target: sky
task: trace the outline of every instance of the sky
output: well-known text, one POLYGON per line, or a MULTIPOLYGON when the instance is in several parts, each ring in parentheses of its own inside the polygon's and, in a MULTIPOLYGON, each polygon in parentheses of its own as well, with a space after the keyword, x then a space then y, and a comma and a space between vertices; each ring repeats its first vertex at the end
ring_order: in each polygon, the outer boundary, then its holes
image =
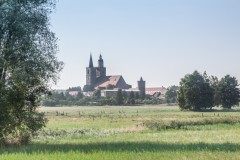
POLYGON ((202 73, 205 71, 210 75, 214 75, 220 78, 228 74, 235 77, 240 81, 240 1, 238 0, 58 0, 56 9, 51 16, 51 30, 55 33, 58 38, 59 51, 57 58, 65 63, 64 69, 60 74, 60 78, 57 85, 51 87, 55 89, 66 89, 70 87, 79 86, 83 87, 86 82, 86 68, 89 63, 90 52, 92 53, 94 66, 97 66, 97 61, 101 52, 103 57, 105 66, 107 67, 107 75, 122 75, 127 83, 135 87, 141 75, 146 82, 146 87, 159 87, 164 86, 179 85, 180 80, 187 74, 197 70, 202 73))

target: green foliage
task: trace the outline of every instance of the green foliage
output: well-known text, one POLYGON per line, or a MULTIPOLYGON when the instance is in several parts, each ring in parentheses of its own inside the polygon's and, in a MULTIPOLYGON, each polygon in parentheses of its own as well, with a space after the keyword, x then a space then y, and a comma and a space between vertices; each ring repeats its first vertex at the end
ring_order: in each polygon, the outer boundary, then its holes
POLYGON ((127 99, 128 97, 128 95, 126 91, 122 91, 122 95, 124 99, 127 99))
POLYGON ((135 104, 135 96, 133 91, 131 91, 128 98, 127 97, 127 102, 125 103, 133 105, 135 104))
MULTIPOLYGON (((69 97, 64 99, 65 100, 57 99, 50 97, 42 99, 42 105, 45 106, 53 107, 60 106, 101 106, 108 105, 112 106, 114 105, 118 105, 116 102, 116 97, 111 98, 107 98, 99 97, 101 98, 95 97, 81 97, 75 96, 77 97, 71 96, 69 94, 69 97)), ((127 99, 123 99, 123 104, 120 105, 153 105, 162 104, 164 103, 163 100, 157 99, 130 99, 132 100, 131 102, 129 98, 125 98, 127 99)))
POLYGON ((214 103, 214 106, 220 106, 221 104, 221 99, 220 95, 221 97, 221 93, 219 85, 219 81, 217 77, 215 76, 211 76, 210 79, 210 85, 213 89, 214 91, 214 95, 213 99, 214 103))
POLYGON ((135 94, 135 99, 139 99, 140 97, 139 93, 137 91, 135 94))
POLYGON ((140 99, 145 99, 146 98, 146 94, 145 91, 141 91, 139 97, 140 95, 140 99))
POLYGON ((159 99, 136 99, 135 102, 135 104, 148 105, 157 105, 165 103, 162 101, 164 100, 159 99))
POLYGON ((132 90, 128 96, 127 92, 122 92, 122 103, 118 103, 116 99, 118 97, 110 97, 112 98, 106 97, 102 97, 100 96, 101 92, 100 90, 95 90, 93 94, 93 97, 84 97, 83 92, 79 92, 76 96, 69 95, 67 91, 65 95, 62 93, 54 92, 49 96, 42 98, 41 104, 44 106, 49 106, 53 107, 58 106, 96 106, 111 105, 109 106, 116 105, 142 105, 146 104, 148 105, 155 104, 155 105, 164 103, 164 101, 159 99, 149 99, 151 98, 145 99, 139 99, 138 95, 139 95, 137 92, 136 96, 132 90))
POLYGON ((231 77, 229 74, 221 79, 219 83, 219 87, 221 103, 223 108, 230 108, 235 105, 239 105, 240 92, 238 87, 239 85, 237 79, 235 77, 231 77))
POLYGON ((237 79, 228 75, 224 77, 219 81, 217 77, 216 76, 212 76, 208 77, 205 71, 204 75, 200 75, 196 70, 193 74, 187 75, 182 79, 180 83, 180 87, 178 93, 178 98, 177 96, 178 103, 181 109, 187 109, 198 110, 202 109, 211 108, 215 106, 220 106, 220 104, 223 108, 227 108, 229 109, 234 106, 239 104, 240 95, 240 91, 238 87, 239 85, 237 79))
POLYGON ((116 88, 116 86, 111 84, 108 84, 106 88, 106 89, 110 90, 114 90, 112 89, 116 88))
POLYGON ((199 72, 195 71, 191 74, 189 74, 185 76, 185 77, 181 79, 180 86, 178 93, 178 103, 181 109, 199 110, 213 107, 213 90, 210 86, 209 81, 206 77, 200 74, 199 72))
POLYGON ((67 93, 69 91, 77 91, 81 92, 81 87, 79 86, 77 87, 69 87, 71 88, 67 89, 67 93))
POLYGON ((166 94, 165 93, 166 102, 169 103, 176 103, 177 101, 177 92, 179 89, 179 87, 177 86, 172 86, 168 88, 166 94))
POLYGON ((82 92, 78 92, 77 96, 76 94, 76 99, 82 99, 84 96, 82 92))
POLYGON ((181 110, 185 110, 189 109, 189 106, 186 105, 184 93, 184 87, 182 87, 184 86, 180 87, 178 92, 177 93, 177 101, 179 106, 181 110))
POLYGON ((52 99, 45 99, 43 100, 42 101, 42 105, 45 106, 49 106, 53 107, 59 105, 59 101, 52 99))
POLYGON ((65 100, 66 98, 63 92, 60 93, 54 92, 52 94, 51 92, 51 97, 54 99, 65 100))
POLYGON ((118 105, 123 105, 124 101, 124 97, 123 96, 121 88, 120 90, 119 88, 117 94, 115 98, 117 106, 118 105))
POLYGON ((94 88, 92 86, 88 85, 84 85, 83 90, 83 92, 89 92, 94 90, 94 88))
POLYGON ((58 73, 62 68, 63 64, 57 60, 55 55, 57 51, 56 36, 49 30, 49 15, 54 7, 55 3, 53 0, 42 1, 38 0, 34 1, 30 0, 21 1, 11 0, 6 1, 1 1, 0 6, 0 122, 0 141, 9 136, 15 137, 18 140, 27 138, 26 133, 30 136, 34 135, 35 132, 43 127, 46 121, 43 114, 37 112, 36 109, 39 104, 40 98, 43 94, 48 94, 49 82, 53 82, 55 83, 58 77, 58 73), (15 134, 17 132, 20 134, 15 134))
POLYGON ((94 91, 93 96, 97 97, 97 98, 101 97, 101 90, 98 89, 94 91))
POLYGON ((178 108, 174 106, 160 106, 108 107, 98 107, 58 107, 53 109, 49 107, 41 107, 39 111, 45 112, 49 119, 46 129, 40 130, 38 135, 34 140, 31 145, 18 147, 2 147, 0 150, 0 159, 8 160, 25 159, 29 160, 52 159, 79 159, 80 155, 82 159, 91 159, 95 160, 104 159, 130 160, 135 159, 145 159, 149 160, 156 159, 188 159, 195 159, 201 157, 200 159, 239 159, 240 147, 239 130, 240 132, 240 123, 235 124, 235 120, 239 120, 239 107, 229 110, 222 111, 219 108, 214 111, 220 116, 214 116, 214 112, 204 112, 204 118, 201 112, 180 112, 178 108), (56 111, 67 113, 63 116, 56 116, 56 111), (152 129, 144 124, 147 121, 154 125, 152 129), (205 120, 206 124, 202 124, 205 120))
POLYGON ((116 99, 114 98, 101 98, 100 100, 99 98, 98 104, 102 105, 100 106, 108 105, 113 106, 114 105, 118 105, 116 103, 116 99))
POLYGON ((149 120, 144 122, 144 125, 151 129, 158 130, 176 129, 186 129, 190 126, 196 126, 209 125, 224 124, 228 124, 232 125, 240 123, 240 121, 238 117, 220 117, 218 118, 204 118, 197 120, 193 121, 185 120, 175 120, 164 122, 166 121, 149 121, 149 120))
POLYGON ((122 132, 113 130, 108 130, 90 129, 79 129, 65 130, 67 129, 55 130, 50 129, 48 130, 44 130, 40 132, 38 136, 41 137, 47 138, 52 139, 50 138, 59 139, 69 137, 91 137, 89 138, 96 137, 100 137, 98 138, 106 137, 110 135, 114 135, 122 132))

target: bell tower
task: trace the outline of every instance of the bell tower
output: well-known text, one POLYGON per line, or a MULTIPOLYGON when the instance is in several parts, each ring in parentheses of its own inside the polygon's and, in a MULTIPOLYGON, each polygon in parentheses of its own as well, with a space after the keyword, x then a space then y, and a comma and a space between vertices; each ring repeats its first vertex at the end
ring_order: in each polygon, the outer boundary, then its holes
POLYGON ((140 92, 140 96, 143 100, 145 97, 145 93, 146 85, 145 87, 146 83, 141 76, 140 81, 138 81, 138 88, 140 92))
POLYGON ((88 85, 92 87, 93 88, 94 88, 96 80, 96 71, 93 65, 92 55, 90 55, 89 67, 86 68, 86 85, 88 85))
POLYGON ((100 54, 98 62, 98 68, 97 66, 96 76, 97 78, 102 77, 106 77, 106 67, 104 67, 104 62, 102 58, 102 55, 100 54))

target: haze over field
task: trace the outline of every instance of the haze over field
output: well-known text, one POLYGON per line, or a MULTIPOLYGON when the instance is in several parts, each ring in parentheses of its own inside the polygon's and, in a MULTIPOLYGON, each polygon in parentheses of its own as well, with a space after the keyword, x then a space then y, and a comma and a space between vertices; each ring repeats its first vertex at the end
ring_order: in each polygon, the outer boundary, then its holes
POLYGON ((178 85, 181 78, 187 73, 191 73, 195 70, 202 72, 206 70, 209 75, 215 75, 220 78, 228 74, 236 77, 240 80, 239 64, 240 54, 240 1, 236 0, 221 0, 215 1, 203 0, 199 1, 185 0, 176 0, 164 1, 152 0, 148 1, 140 0, 130 0, 113 1, 109 0, 101 1, 94 0, 90 1, 74 0, 60 0, 57 4, 57 10, 52 16, 52 29, 60 40, 59 45, 60 52, 58 55, 59 59, 65 61, 65 67, 61 75, 61 79, 55 88, 66 88, 74 86, 83 86, 85 83, 85 67, 88 65, 90 52, 92 52, 93 56, 94 65, 97 65, 97 60, 101 51, 107 68, 107 74, 114 75, 122 74, 127 82, 136 88, 136 81, 142 76, 146 81, 148 87, 155 86, 161 86, 178 85))

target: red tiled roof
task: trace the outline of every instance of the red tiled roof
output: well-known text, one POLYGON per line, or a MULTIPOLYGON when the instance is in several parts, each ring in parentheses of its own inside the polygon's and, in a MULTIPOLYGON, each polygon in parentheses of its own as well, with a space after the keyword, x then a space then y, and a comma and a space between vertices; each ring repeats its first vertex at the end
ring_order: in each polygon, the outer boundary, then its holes
POLYGON ((68 94, 72 96, 74 96, 78 95, 79 91, 69 91, 68 94))
POLYGON ((155 87, 151 88, 146 88, 145 92, 148 96, 149 95, 153 96, 156 92, 160 92, 161 94, 165 95, 165 94, 167 90, 167 88, 163 87, 155 87))
POLYGON ((98 84, 97 82, 96 87, 106 88, 109 84, 116 86, 119 81, 120 80, 122 76, 121 75, 117 75, 115 76, 106 76, 103 80, 102 78, 98 80, 98 84))

